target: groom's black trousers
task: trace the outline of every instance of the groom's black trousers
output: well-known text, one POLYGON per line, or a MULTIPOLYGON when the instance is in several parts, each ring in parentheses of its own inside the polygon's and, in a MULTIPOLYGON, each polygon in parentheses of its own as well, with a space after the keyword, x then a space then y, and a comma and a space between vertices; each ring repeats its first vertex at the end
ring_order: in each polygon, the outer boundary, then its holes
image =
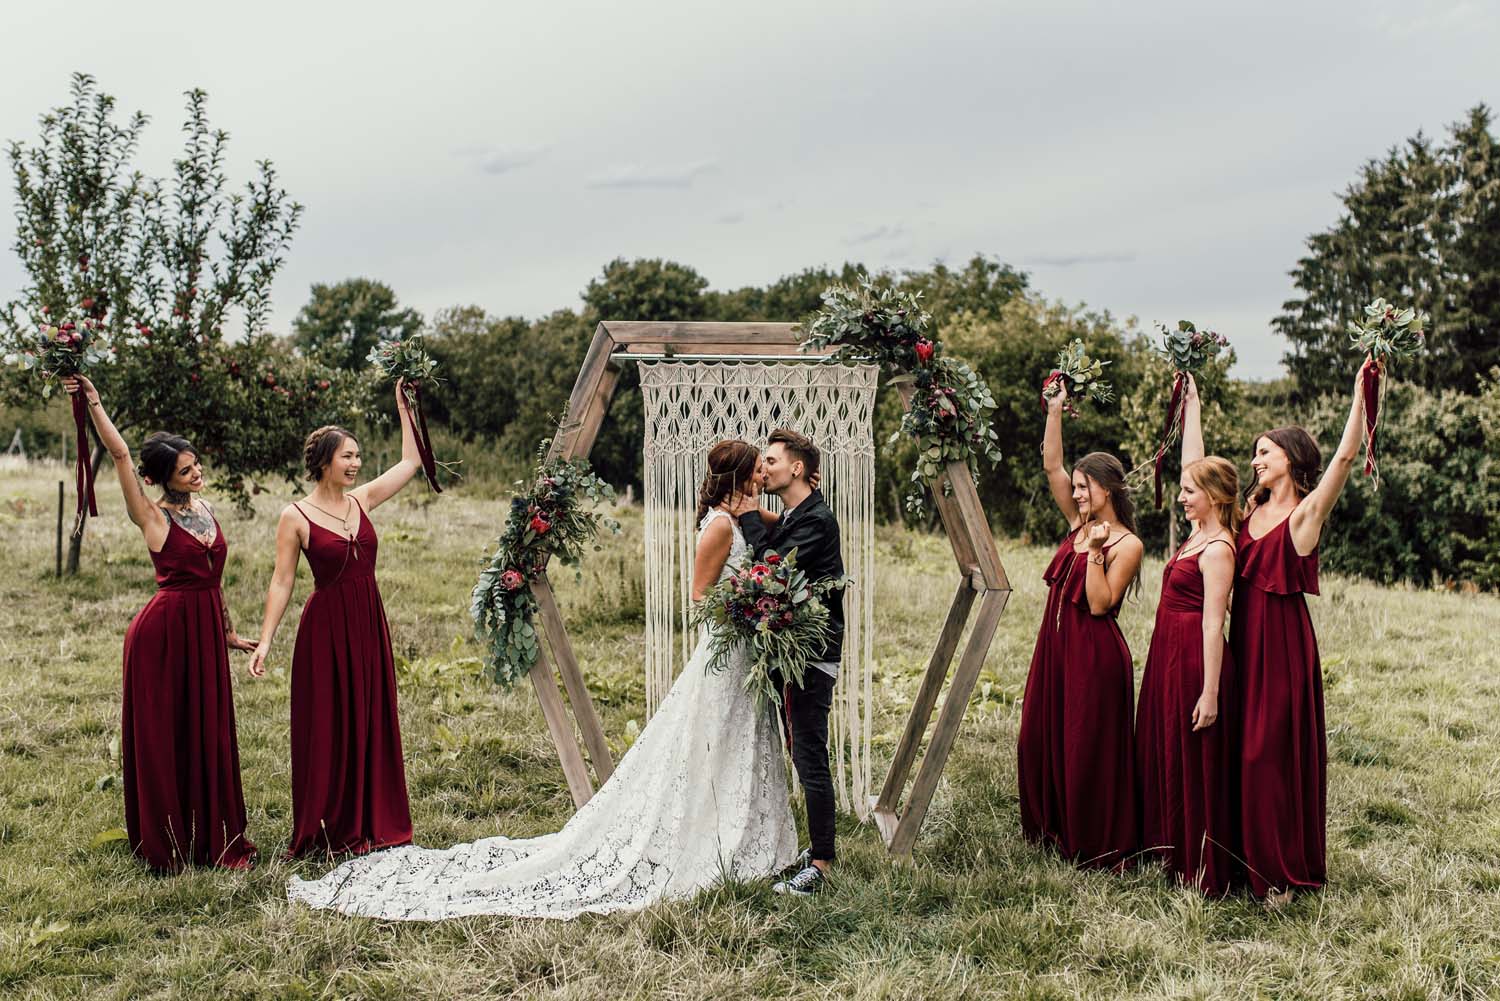
POLYGON ((792 761, 805 796, 812 859, 831 862, 835 860, 835 792, 831 773, 828 741, 829 727, 828 722, 836 679, 811 665, 805 671, 803 688, 782 679, 783 704, 780 714, 781 724, 789 745, 792 761))

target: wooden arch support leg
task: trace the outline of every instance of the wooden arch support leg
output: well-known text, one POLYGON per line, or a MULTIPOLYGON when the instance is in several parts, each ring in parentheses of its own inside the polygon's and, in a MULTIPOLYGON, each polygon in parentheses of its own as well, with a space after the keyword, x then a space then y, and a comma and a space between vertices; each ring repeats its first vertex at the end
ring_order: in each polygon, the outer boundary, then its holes
POLYGON ((906 804, 887 841, 889 853, 896 856, 909 856, 911 852, 957 735, 981 669, 997 628, 1000 616, 1008 600, 1009 590, 988 590, 981 596, 973 629, 958 665, 906 804))
POLYGON ((572 708, 574 718, 598 780, 601 785, 611 776, 613 769, 612 757, 598 716, 588 692, 586 684, 569 639, 547 576, 543 572, 531 584, 531 589, 538 602, 538 612, 548 644, 555 660, 572 708))

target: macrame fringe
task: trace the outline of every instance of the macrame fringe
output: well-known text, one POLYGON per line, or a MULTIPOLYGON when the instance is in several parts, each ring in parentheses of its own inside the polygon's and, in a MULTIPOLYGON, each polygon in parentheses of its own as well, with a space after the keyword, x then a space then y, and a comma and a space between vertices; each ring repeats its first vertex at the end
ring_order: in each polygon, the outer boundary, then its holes
POLYGON ((660 705, 696 640, 687 627, 695 537, 697 492, 712 444, 728 438, 741 438, 763 448, 771 431, 785 425, 814 439, 823 457, 821 488, 840 525, 845 570, 856 581, 845 594, 846 629, 843 660, 830 721, 838 806, 868 820, 871 785, 874 583, 874 447, 872 427, 877 371, 872 365, 656 362, 640 364, 645 411, 645 684, 648 716, 660 705))

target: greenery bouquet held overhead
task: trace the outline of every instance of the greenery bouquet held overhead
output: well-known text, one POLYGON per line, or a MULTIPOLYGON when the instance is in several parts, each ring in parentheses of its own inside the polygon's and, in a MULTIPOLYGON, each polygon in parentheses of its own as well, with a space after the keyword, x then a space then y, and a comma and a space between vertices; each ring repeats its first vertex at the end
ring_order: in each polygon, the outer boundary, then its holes
POLYGON ((876 285, 869 275, 862 275, 856 285, 832 285, 822 295, 823 307, 802 325, 804 347, 836 347, 835 358, 842 362, 878 364, 890 377, 888 384, 911 383, 911 403, 890 443, 905 435, 916 440, 918 454, 906 500, 907 510, 921 510, 924 499, 923 483, 939 476, 947 462, 964 462, 973 473, 979 456, 997 464, 1001 457, 991 417, 997 405, 986 383, 964 362, 944 354, 941 340, 931 328, 931 316, 922 308, 920 294, 876 285))
POLYGON ((748 556, 707 593, 694 610, 692 625, 708 627, 709 672, 717 672, 728 668, 732 654, 743 649, 747 656, 743 688, 754 695, 758 706, 781 705, 782 697, 775 680, 779 677, 800 688, 812 657, 823 649, 829 634, 829 612, 822 600, 829 592, 847 587, 851 582, 847 577, 810 582, 804 572, 796 568, 796 549, 783 557, 773 552, 758 561, 748 556))
POLYGON ((1363 401, 1366 438, 1365 474, 1373 478, 1377 490, 1379 485, 1377 462, 1376 438, 1383 385, 1382 376, 1385 365, 1391 360, 1413 357, 1426 347, 1425 327, 1431 318, 1425 313, 1419 314, 1412 307, 1402 308, 1386 302, 1385 298, 1378 298, 1363 308, 1364 320, 1349 322, 1350 338, 1360 352, 1369 357, 1360 370, 1360 388, 1363 401))
POLYGON ((1115 399, 1112 385, 1101 379, 1104 367, 1112 363, 1089 358, 1082 339, 1076 339, 1058 353, 1055 365, 1042 384, 1039 401, 1045 411, 1049 400, 1065 390, 1064 410, 1072 417, 1080 416, 1074 401, 1087 398, 1096 403, 1108 403, 1115 399))
MULTIPOLYGON (((496 683, 509 688, 535 665, 539 651, 537 632, 533 622, 538 605, 528 585, 545 571, 548 561, 555 555, 564 565, 578 567, 586 550, 601 548, 594 542, 600 526, 618 534, 619 523, 596 509, 599 504, 614 503, 615 490, 592 471, 584 459, 539 459, 531 483, 518 482, 505 529, 472 591, 470 611, 478 641, 484 646, 486 667, 496 683)), ((542 442, 538 454, 545 454, 549 441, 542 442)))
MULTIPOLYGON (((105 359, 105 348, 102 342, 107 301, 102 294, 97 297, 87 297, 81 302, 79 315, 54 316, 51 308, 43 307, 44 321, 38 324, 34 333, 20 345, 20 349, 8 355, 7 360, 23 368, 39 373, 43 381, 41 392, 44 398, 50 397, 60 379, 85 374, 89 368, 105 359)), ((76 436, 76 456, 75 471, 77 502, 75 532, 81 529, 85 508, 90 516, 97 516, 92 463, 88 438, 88 405, 82 392, 71 395, 71 406, 76 436)), ((87 270, 88 256, 79 257, 79 268, 87 270)))
POLYGON ((440 464, 451 473, 450 465, 436 462, 422 404, 422 387, 438 382, 433 373, 437 366, 436 362, 428 353, 420 334, 403 338, 380 341, 371 349, 368 360, 375 365, 392 381, 400 380, 407 407, 405 418, 413 431, 425 479, 434 493, 441 493, 442 489, 437 480, 437 469, 440 464))
POLYGON ((1156 508, 1160 508, 1163 500, 1162 483, 1162 468, 1166 454, 1174 440, 1180 437, 1185 419, 1186 385, 1188 376, 1199 374, 1229 343, 1227 337, 1214 331, 1197 329, 1191 320, 1180 320, 1174 329, 1161 324, 1162 344, 1158 351, 1174 367, 1174 377, 1162 435, 1153 457, 1153 471, 1156 508))

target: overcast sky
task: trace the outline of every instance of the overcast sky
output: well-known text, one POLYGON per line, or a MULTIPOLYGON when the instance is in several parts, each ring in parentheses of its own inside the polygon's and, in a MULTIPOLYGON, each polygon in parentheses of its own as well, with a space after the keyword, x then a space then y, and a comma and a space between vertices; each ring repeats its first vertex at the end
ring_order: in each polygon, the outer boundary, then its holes
MULTIPOLYGON (((284 330, 314 284, 362 275, 385 281, 423 313, 458 303, 527 317, 579 304, 578 293, 610 258, 665 257, 695 266, 716 289, 763 283, 809 266, 859 260, 874 268, 918 267, 987 252, 1028 271, 1042 295, 1152 322, 1191 318, 1231 336, 1245 377, 1275 376, 1283 347, 1267 326, 1292 290, 1287 275, 1308 236, 1337 219, 1337 197, 1363 161, 1421 129, 1440 135, 1473 104, 1500 100, 1500 3, 1388 0, 1220 5, 1199 3, 824 2, 497 3, 141 3, 5 4, 0 16, 0 139, 32 139, 40 112, 66 101, 69 72, 90 71, 124 108, 153 116, 139 163, 164 174, 179 140, 183 89, 206 88, 211 121, 232 133, 233 176, 247 180, 253 159, 271 158, 306 215, 275 289, 275 326, 284 330)), ((4 177, 0 298, 23 280, 13 254, 13 191, 4 177)))

